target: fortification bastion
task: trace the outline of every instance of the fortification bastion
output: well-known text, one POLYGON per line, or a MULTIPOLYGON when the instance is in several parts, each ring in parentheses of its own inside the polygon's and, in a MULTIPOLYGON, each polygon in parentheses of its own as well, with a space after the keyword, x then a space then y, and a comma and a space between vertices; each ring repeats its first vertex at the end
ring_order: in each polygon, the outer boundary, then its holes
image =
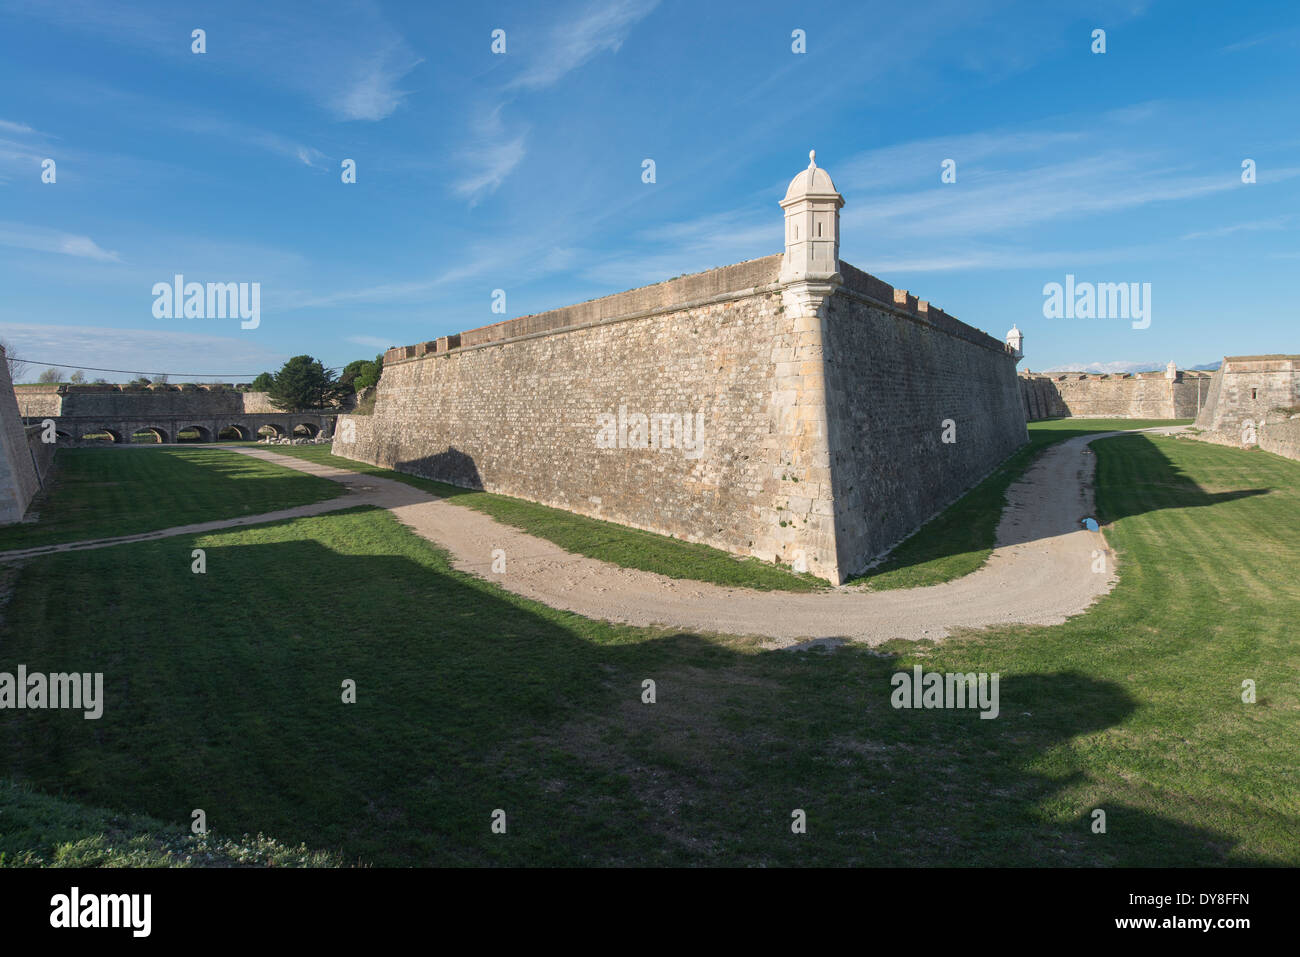
POLYGON ((813 156, 780 203, 785 213, 785 252, 388 351, 372 415, 341 416, 332 450, 339 455, 471 488, 485 489, 807 570, 837 584, 858 572, 981 479, 1028 439, 1017 371, 1021 337, 1007 344, 838 259, 839 211, 844 201, 813 156))

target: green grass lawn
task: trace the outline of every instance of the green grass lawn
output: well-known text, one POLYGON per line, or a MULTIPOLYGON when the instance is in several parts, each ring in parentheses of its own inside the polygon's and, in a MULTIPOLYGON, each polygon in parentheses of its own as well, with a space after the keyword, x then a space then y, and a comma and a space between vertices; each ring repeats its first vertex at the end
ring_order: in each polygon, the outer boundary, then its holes
POLYGON ((65 448, 57 451, 55 471, 47 478, 47 494, 33 505, 39 521, 0 527, 0 551, 95 538, 135 534, 194 523, 240 517, 313 503, 343 494, 340 484, 218 449, 169 447, 149 448, 65 448))
POLYGON ((497 521, 556 544, 570 552, 609 562, 618 566, 642 570, 677 579, 689 579, 762 590, 811 591, 829 587, 823 580, 753 558, 741 558, 709 546, 683 541, 503 495, 470 490, 349 459, 332 454, 328 446, 274 446, 268 451, 399 481, 483 513, 497 521))
POLYGON ((0 778, 0 867, 338 867, 347 863, 336 856, 311 851, 304 846, 289 848, 263 835, 241 835, 237 840, 193 834, 187 827, 133 814, 122 814, 39 793, 30 787, 0 778))
MULTIPOLYGON (((1300 782, 1294 755, 1300 731, 1300 645, 1297 641, 1300 465, 1268 454, 1138 435, 1098 441, 1098 514, 1120 559, 1121 583, 1090 612, 1056 628, 1004 628, 945 640, 809 653, 763 652, 754 641, 611 626, 548 609, 450 568, 444 555, 380 510, 354 510, 266 526, 33 559, 18 571, 0 630, 0 669, 104 671, 107 705, 98 722, 68 712, 7 711, 0 722, 0 774, 52 798, 185 826, 194 807, 205 809, 214 840, 258 831, 353 863, 464 865, 1140 865, 1300 864, 1300 782), (929 670, 1000 673, 1000 718, 988 722, 972 711, 894 711, 889 676, 916 663, 929 670), (207 575, 190 573, 190 548, 207 548, 207 575), (808 813, 808 834, 790 833, 794 808, 808 813), (1091 834, 1092 810, 1107 811, 1107 833, 1091 834), (657 704, 641 703, 643 679, 657 681, 657 704), (357 682, 357 704, 340 702, 342 680, 357 682), (490 833, 491 813, 506 811, 507 834, 490 833), (1241 703, 1242 680, 1257 682, 1257 703, 1241 703)), ((24 849, 11 838, 0 849, 19 860, 24 849)), ((0 834, 30 833, 10 820, 0 834)))
MULTIPOLYGON (((326 446, 276 446, 270 451, 399 481, 487 514, 494 519, 554 543, 568 551, 627 567, 679 578, 764 590, 810 591, 829 587, 823 580, 755 559, 740 559, 721 550, 570 513, 566 511, 502 495, 464 489, 334 455, 326 446)), ((991 554, 1007 488, 1019 477, 1046 446, 1081 434, 1179 424, 1171 420, 1069 419, 1030 423, 1030 442, 969 493, 894 551, 880 566, 853 581, 873 589, 906 588, 939 583, 969 574, 979 568, 991 554)))
POLYGON ((876 590, 920 587, 960 578, 977 570, 991 555, 1008 488, 1021 477, 1037 456, 1050 445, 1085 434, 1191 423, 1191 420, 1077 419, 1055 419, 1028 423, 1030 442, 1001 464, 993 473, 892 551, 881 564, 849 582, 876 590))

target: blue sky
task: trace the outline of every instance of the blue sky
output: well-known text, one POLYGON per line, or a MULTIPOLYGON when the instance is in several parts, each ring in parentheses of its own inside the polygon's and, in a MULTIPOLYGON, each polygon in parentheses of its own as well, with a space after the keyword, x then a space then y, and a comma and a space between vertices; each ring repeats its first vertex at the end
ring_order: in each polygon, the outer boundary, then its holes
POLYGON ((813 147, 843 195, 841 258, 1001 338, 1014 321, 1026 335, 1024 369, 1210 363, 1227 354, 1300 351, 1293 279, 1300 270, 1300 12, 1293 2, 801 2, 336 3, 0 2, 0 335, 28 359, 203 378, 259 373, 305 351, 333 365, 493 321, 492 290, 505 289, 508 317, 527 314, 782 250, 781 195, 813 147), (261 325, 243 330, 236 319, 154 318, 152 287, 179 272, 188 280, 261 283, 261 325), (1151 283, 1151 325, 1142 330, 1121 319, 1044 319, 1043 284, 1076 280, 1151 283), (506 30, 506 54, 490 52, 492 30, 506 30), (341 183, 342 160, 356 160, 357 183, 341 183), (957 182, 940 183, 941 162, 956 160, 957 182), (207 53, 191 53, 193 29, 205 29, 207 53), (41 182, 43 159, 56 160, 57 182, 41 182), (792 30, 805 30, 807 53, 792 53, 792 30), (1106 30, 1106 53, 1090 52, 1095 28, 1106 30), (656 161, 656 183, 642 183, 643 159, 656 161), (1255 160, 1257 182, 1243 184, 1241 163, 1255 160))

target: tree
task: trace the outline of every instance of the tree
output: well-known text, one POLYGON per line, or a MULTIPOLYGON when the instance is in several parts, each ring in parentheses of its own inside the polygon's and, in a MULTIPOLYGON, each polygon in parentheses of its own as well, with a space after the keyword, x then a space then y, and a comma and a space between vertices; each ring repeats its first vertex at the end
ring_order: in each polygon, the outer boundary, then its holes
POLYGON ((83 384, 85 381, 85 373, 81 370, 75 370, 69 378, 69 382, 73 384, 83 384))
POLYGON ((250 391, 259 392, 269 392, 273 384, 273 376, 268 372, 263 372, 254 379, 249 388, 250 391))
POLYGON ((54 368, 47 368, 38 375, 38 382, 42 384, 56 384, 61 382, 61 376, 58 370, 54 368))
POLYGON ((360 392, 377 384, 382 371, 383 355, 382 353, 373 360, 356 360, 348 364, 344 369, 339 378, 340 385, 348 387, 348 391, 360 392))
POLYGON ((17 351, 9 340, 0 340, 0 347, 4 350, 9 370, 11 381, 16 383, 24 376, 29 364, 20 357, 17 351))
POLYGON ((319 360, 307 355, 300 355, 292 358, 275 374, 268 395, 270 402, 277 408, 285 410, 323 409, 330 406, 348 390, 341 386, 333 370, 326 368, 319 360))

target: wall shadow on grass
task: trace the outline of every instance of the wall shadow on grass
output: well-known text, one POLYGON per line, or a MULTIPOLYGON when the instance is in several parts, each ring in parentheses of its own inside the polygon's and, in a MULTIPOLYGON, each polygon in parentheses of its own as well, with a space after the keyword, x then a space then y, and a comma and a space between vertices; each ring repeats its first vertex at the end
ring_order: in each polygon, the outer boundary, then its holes
MULTIPOLYGON (((1031 443, 1006 460, 997 470, 894 549, 883 561, 866 575, 854 577, 853 581, 869 580, 884 574, 903 571, 969 554, 973 559, 971 567, 960 571, 974 570, 974 560, 995 546, 1005 506, 1005 491, 1031 467, 1037 458, 1058 442, 1098 433, 1098 429, 1057 429, 1031 432, 1031 443)), ((1143 484, 1176 490, 1175 497, 1129 496, 1123 512, 1107 517, 1111 520, 1164 508, 1199 507, 1267 493, 1269 489, 1255 488, 1209 493, 1202 490, 1159 451, 1157 443, 1145 435, 1136 433, 1122 437, 1127 441, 1143 443, 1148 448, 1143 484)), ((1045 532, 1012 525, 1005 530, 1003 545, 1027 543, 1077 530, 1082 516, 1067 515, 1045 532)))
POLYGON ((1125 494, 1109 496, 1106 520, 1112 522, 1129 516, 1167 509, 1203 508, 1226 502, 1267 494, 1273 490, 1266 488, 1243 488, 1217 492, 1207 492, 1164 454, 1157 443, 1145 436, 1116 436, 1101 442, 1122 441, 1130 443, 1122 458, 1125 473, 1115 476, 1116 481, 1122 481, 1125 494))
POLYGON ((92 722, 70 712, 8 712, 0 724, 0 772, 91 803, 183 823, 200 807, 218 835, 262 832, 361 862, 391 865, 760 864, 1222 864, 1231 841, 1169 819, 1125 811, 1126 831, 1092 839, 1085 826, 1044 810, 1081 772, 1052 777, 1030 769, 1046 752, 1076 735, 1121 723, 1135 706, 1120 686, 1074 673, 1008 677, 1001 685, 1002 718, 982 722, 973 711, 896 711, 888 704, 893 660, 849 648, 835 653, 750 653, 693 635, 652 633, 600 624, 531 604, 448 568, 445 557, 380 511, 364 509, 252 529, 45 557, 27 564, 0 629, 0 669, 103 671, 107 690, 104 717, 92 722), (808 811, 809 835, 790 833, 791 809, 808 811), (190 572, 190 548, 207 549, 207 575, 190 572), (500 807, 507 814, 507 835, 490 833, 491 813, 500 807), (341 703, 343 680, 356 681, 357 704, 341 703), (645 678, 657 681, 656 704, 640 701, 645 678))
POLYGON ((397 462, 394 466, 395 471, 403 472, 467 490, 481 490, 483 486, 476 464, 472 456, 454 447, 450 447, 445 451, 435 454, 397 462))
POLYGON ((345 493, 339 484, 222 449, 174 446, 60 449, 55 459, 57 467, 47 482, 48 495, 38 510, 38 520, 0 528, 0 551, 153 531, 186 524, 241 517, 327 500, 345 493))

